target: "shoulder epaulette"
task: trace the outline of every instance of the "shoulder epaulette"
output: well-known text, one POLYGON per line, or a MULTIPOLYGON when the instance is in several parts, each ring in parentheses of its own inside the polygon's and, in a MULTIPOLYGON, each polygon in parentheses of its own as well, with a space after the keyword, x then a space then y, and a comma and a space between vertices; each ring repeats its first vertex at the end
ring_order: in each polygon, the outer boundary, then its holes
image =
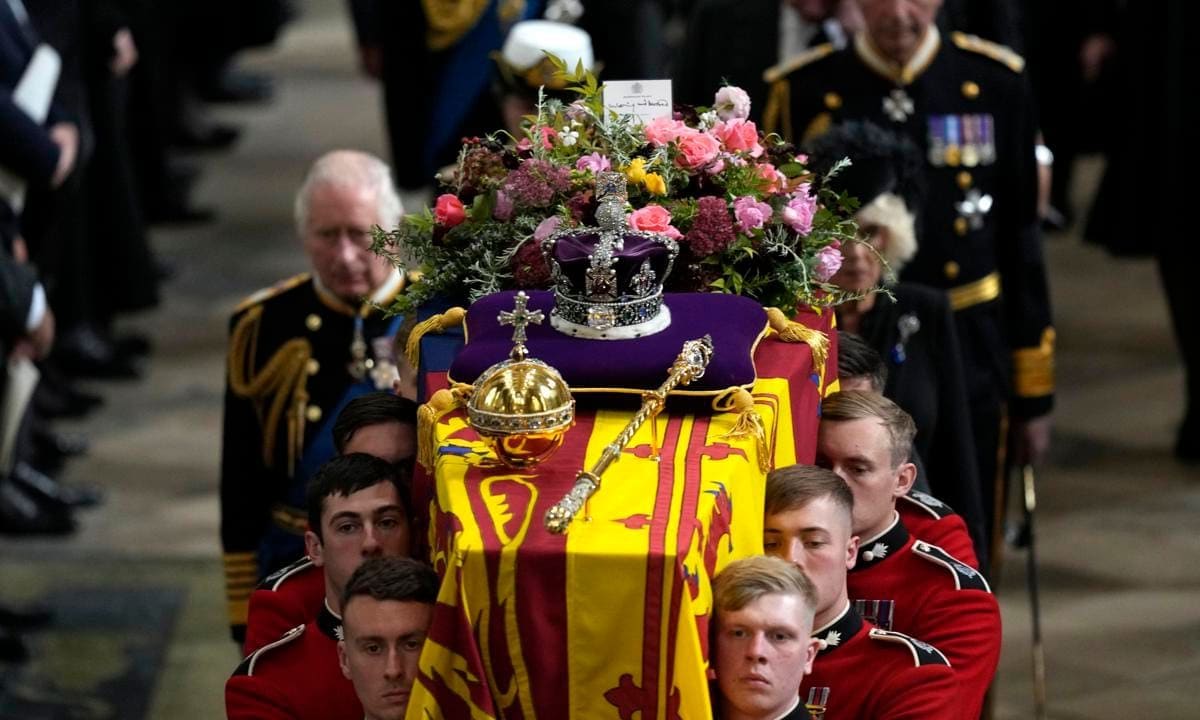
POLYGON ((955 558, 943 549, 935 545, 922 541, 915 541, 912 550, 915 555, 948 570, 954 578, 956 589, 975 589, 991 593, 990 585, 981 573, 968 565, 955 558))
POLYGON ((284 292, 308 280, 311 273, 304 272, 282 281, 270 287, 256 291, 238 303, 234 310, 235 314, 255 305, 260 304, 268 299, 284 292))
POLYGON ((257 662, 268 652, 283 646, 301 637, 305 630, 305 625, 299 625, 287 631, 278 639, 260 648, 244 658, 234 671, 233 676, 252 676, 257 662))
POLYGON ((937 498, 922 492, 913 490, 899 498, 923 512, 937 519, 956 514, 952 508, 937 498))
POLYGON ((870 638, 879 641, 904 645, 911 653, 916 666, 933 665, 939 665, 950 666, 949 661, 941 651, 929 644, 902 633, 876 628, 872 628, 869 633, 870 638))
POLYGON ((314 566, 312 558, 304 557, 280 569, 269 575, 260 582, 256 588, 260 590, 266 590, 277 591, 282 584, 290 578, 314 566))
POLYGON ((955 31, 951 36, 953 43, 961 49, 983 55, 1003 64, 1016 73, 1022 72, 1025 66, 1025 59, 1008 47, 1003 45, 986 40, 977 36, 955 31))
POLYGON ((764 71, 763 76, 766 83, 771 84, 785 77, 796 70, 829 55, 835 51, 835 46, 831 43, 823 43, 807 50, 795 56, 764 71))

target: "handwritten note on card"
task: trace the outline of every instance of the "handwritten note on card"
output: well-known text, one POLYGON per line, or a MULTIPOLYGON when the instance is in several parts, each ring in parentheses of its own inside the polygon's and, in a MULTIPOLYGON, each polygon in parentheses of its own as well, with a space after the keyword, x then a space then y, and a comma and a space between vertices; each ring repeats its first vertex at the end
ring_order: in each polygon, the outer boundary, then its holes
POLYGON ((631 81, 608 81, 604 83, 603 95, 606 112, 612 111, 620 115, 633 115, 645 124, 659 117, 669 117, 672 112, 672 80, 633 80, 631 81))

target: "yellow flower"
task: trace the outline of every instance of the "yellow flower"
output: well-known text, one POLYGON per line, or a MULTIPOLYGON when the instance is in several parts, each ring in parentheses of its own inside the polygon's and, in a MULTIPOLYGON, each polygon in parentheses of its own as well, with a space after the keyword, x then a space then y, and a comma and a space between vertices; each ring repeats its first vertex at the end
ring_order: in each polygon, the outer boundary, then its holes
POLYGON ((640 183, 644 182, 646 177, 645 166, 645 158, 634 158, 626 169, 625 173, 628 179, 634 183, 640 183))
POLYGON ((656 173, 645 173, 643 182, 646 188, 651 194, 661 196, 666 195, 667 191, 666 185, 662 176, 656 173))

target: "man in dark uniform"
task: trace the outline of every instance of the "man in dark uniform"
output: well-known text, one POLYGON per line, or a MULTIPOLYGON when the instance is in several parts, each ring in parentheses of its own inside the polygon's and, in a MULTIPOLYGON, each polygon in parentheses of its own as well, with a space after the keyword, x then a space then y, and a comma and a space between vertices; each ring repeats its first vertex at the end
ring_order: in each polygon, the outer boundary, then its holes
POLYGON ((343 676, 338 663, 337 642, 343 638, 341 614, 343 594, 352 575, 366 559, 374 557, 397 557, 407 553, 409 541, 407 515, 393 466, 366 454, 356 453, 335 458, 319 470, 308 488, 311 530, 308 535, 309 555, 324 577, 325 600, 315 619, 293 628, 247 656, 226 685, 226 707, 230 720, 271 717, 360 720, 362 712, 351 682, 343 676))
POLYGON ((881 630, 862 618, 849 601, 846 584, 847 570, 855 564, 859 539, 852 534, 853 495, 845 482, 831 471, 813 466, 795 465, 774 470, 767 478, 765 494, 764 549, 767 554, 792 562, 812 581, 818 595, 813 635, 821 643, 812 671, 802 682, 800 696, 810 711, 827 720, 861 718, 877 720, 959 718, 958 681, 945 656, 934 647, 903 634, 881 630))
POLYGON ((988 485, 997 474, 1006 409, 1013 431, 1009 456, 1014 463, 1039 462, 1048 445, 1052 402, 1054 341, 1036 208, 1036 117, 1021 58, 1005 48, 958 32, 942 38, 933 22, 941 0, 861 0, 865 28, 844 51, 822 46, 766 73, 771 91, 765 126, 797 142, 817 135, 838 121, 866 118, 914 140, 925 159, 927 195, 922 207, 918 253, 906 267, 902 278, 946 290, 956 315, 971 408, 986 520, 993 520, 995 492, 988 485))
POLYGON ((230 621, 236 640, 243 634, 248 596, 258 580, 302 556, 306 517, 302 500, 306 481, 334 452, 331 426, 343 406, 357 395, 391 386, 395 374, 390 342, 402 318, 386 318, 372 303, 388 305, 403 288, 405 277, 385 260, 369 251, 372 226, 394 228, 402 212, 386 164, 374 157, 352 151, 336 151, 315 162, 295 202, 297 227, 314 272, 303 274, 243 301, 232 317, 228 360, 221 479, 222 530, 230 621))
POLYGON ((853 493, 853 532, 860 540, 855 567, 847 575, 848 593, 859 614, 880 628, 904 633, 936 646, 948 658, 959 680, 959 707, 963 718, 978 717, 999 661, 1001 639, 999 606, 982 574, 939 547, 912 537, 896 512, 896 499, 909 490, 916 469, 906 460, 916 428, 910 417, 892 401, 872 393, 845 390, 824 399, 818 437, 817 463, 843 478, 853 493))

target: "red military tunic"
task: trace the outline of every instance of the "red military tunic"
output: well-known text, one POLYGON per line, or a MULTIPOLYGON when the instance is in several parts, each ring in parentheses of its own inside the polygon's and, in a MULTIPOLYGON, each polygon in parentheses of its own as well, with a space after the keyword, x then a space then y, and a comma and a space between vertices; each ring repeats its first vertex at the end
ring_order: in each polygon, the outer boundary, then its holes
POLYGON ((337 653, 336 644, 342 631, 340 619, 324 607, 316 620, 288 631, 283 637, 261 648, 244 659, 226 685, 226 709, 228 720, 362 720, 364 713, 351 682, 341 673, 337 653))
POLYGON ((947 505, 931 495, 912 490, 908 495, 900 497, 895 505, 902 522, 913 537, 939 547, 976 570, 981 569, 976 555, 974 545, 964 520, 947 505))
POLYGON ((324 607, 325 593, 324 572, 306 557, 291 564, 267 577, 250 596, 244 652, 247 656, 265 645, 278 639, 289 629, 312 622, 324 607))
POLYGON ((822 643, 812 671, 802 682, 800 696, 812 716, 826 720, 959 720, 962 716, 958 708, 959 688, 957 678, 945 656, 935 648, 901 633, 884 631, 863 620, 851 604, 838 619, 813 633, 822 643))
POLYGON ((959 680, 962 718, 977 718, 997 667, 1001 644, 1001 622, 998 604, 984 576, 938 547, 911 537, 897 514, 892 526, 881 535, 861 542, 856 567, 847 574, 848 593, 860 615, 883 629, 899 631, 935 646, 948 658, 959 680))

